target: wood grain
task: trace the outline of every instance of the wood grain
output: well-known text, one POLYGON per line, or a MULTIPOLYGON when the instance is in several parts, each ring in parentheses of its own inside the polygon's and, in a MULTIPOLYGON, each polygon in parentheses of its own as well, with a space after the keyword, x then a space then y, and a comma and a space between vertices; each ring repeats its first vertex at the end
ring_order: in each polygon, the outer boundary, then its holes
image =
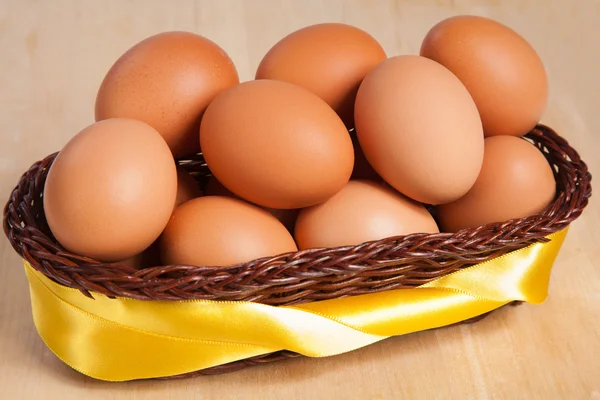
MULTIPOLYGON (((177 29, 199 32, 220 44, 233 58, 243 80, 251 79, 260 59, 272 44, 294 29, 321 21, 341 21, 366 29, 380 41, 389 54, 416 53, 427 30, 440 19, 455 14, 470 13, 492 17, 518 30, 537 48, 548 70, 551 87, 550 103, 544 121, 565 136, 589 164, 592 174, 600 172, 600 79, 597 72, 600 2, 595 0, 513 0, 509 1, 491 0, 316 0, 178 1, 156 0, 118 1, 38 0, 0 1, 0 199, 5 199, 20 175, 31 163, 60 148, 72 135, 91 122, 96 91, 105 72, 122 52, 142 38, 161 31, 177 29)), ((543 305, 505 308, 473 326, 454 327, 394 338, 351 353, 324 359, 297 359, 225 375, 175 381, 136 382, 113 384, 88 379, 63 364, 42 344, 32 323, 27 284, 20 260, 4 238, 0 244, 0 398, 12 399, 251 399, 292 398, 395 399, 600 399, 600 235, 600 207, 594 197, 583 217, 574 224, 555 266, 548 300, 543 305)))

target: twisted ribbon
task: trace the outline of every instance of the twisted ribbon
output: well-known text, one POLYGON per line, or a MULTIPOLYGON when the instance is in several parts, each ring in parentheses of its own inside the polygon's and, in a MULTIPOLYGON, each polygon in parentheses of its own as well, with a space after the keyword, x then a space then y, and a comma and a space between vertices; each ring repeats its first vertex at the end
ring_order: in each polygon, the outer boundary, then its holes
POLYGON ((567 229, 549 236, 550 242, 535 244, 434 280, 416 288, 395 290, 290 306, 272 306, 249 302, 196 300, 190 301, 143 301, 125 298, 112 299, 94 292, 94 300, 84 296, 77 290, 55 283, 25 262, 25 269, 29 282, 34 323, 43 341, 62 361, 84 374, 100 380, 117 381, 172 376, 285 349, 311 357, 326 357, 354 350, 389 337, 445 326, 477 316, 518 300, 536 304, 543 302, 547 295, 551 268, 566 234, 567 229))

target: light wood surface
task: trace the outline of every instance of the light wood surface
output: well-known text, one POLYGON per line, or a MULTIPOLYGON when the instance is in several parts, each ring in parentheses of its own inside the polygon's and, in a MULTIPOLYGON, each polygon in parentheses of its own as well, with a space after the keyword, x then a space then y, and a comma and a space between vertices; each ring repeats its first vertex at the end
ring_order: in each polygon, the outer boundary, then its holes
MULTIPOLYGON (((233 58, 243 80, 251 79, 260 59, 273 43, 296 28, 323 21, 341 21, 361 27, 376 37, 390 55, 417 52, 424 34, 438 20, 455 14, 470 13, 492 17, 518 30, 536 47, 547 67, 551 86, 551 100, 544 121, 567 138, 589 164, 593 173, 600 173, 600 46, 600 0, 568 0, 409 0, 387 1, 298 0, 196 1, 190 0, 86 1, 0 0, 0 198, 4 202, 21 173, 37 160, 61 147, 72 135, 93 121, 95 93, 105 72, 122 52, 141 39, 163 30, 190 30, 206 36, 220 44, 233 58)), ((573 225, 553 272, 549 298, 544 304, 503 309, 475 325, 448 328, 390 339, 351 353, 327 359, 298 359, 220 376, 173 381, 151 381, 114 384, 90 380, 62 364, 41 342, 32 323, 27 283, 19 258, 4 238, 0 242, 0 398, 17 399, 296 399, 600 399, 600 208, 594 199, 582 218, 573 225)))

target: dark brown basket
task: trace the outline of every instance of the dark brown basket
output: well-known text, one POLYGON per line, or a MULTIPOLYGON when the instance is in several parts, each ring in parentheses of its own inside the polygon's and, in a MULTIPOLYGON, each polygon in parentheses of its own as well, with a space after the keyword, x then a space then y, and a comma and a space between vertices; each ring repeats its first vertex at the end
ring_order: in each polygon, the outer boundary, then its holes
MULTIPOLYGON (((160 266, 139 270, 123 265, 105 263, 70 253, 61 247, 52 236, 46 222, 41 201, 46 177, 56 153, 34 164, 21 178, 4 209, 4 231, 15 250, 37 270, 60 284, 77 289, 91 298, 90 292, 146 300, 186 300, 190 299, 243 300, 275 305, 287 305, 417 286, 458 270, 496 257, 536 242, 545 241, 545 236, 563 229, 581 214, 591 194, 591 176, 586 165, 573 148, 550 128, 540 125, 525 136, 540 149, 553 167, 557 184, 557 195, 553 203, 537 215, 460 231, 456 233, 418 234, 388 238, 355 246, 307 250, 260 259, 231 267, 160 266)), ((224 365, 182 376, 228 372, 248 366, 296 356, 287 350, 224 365)), ((203 184, 211 174, 200 155, 194 160, 180 160, 181 164, 203 184)))

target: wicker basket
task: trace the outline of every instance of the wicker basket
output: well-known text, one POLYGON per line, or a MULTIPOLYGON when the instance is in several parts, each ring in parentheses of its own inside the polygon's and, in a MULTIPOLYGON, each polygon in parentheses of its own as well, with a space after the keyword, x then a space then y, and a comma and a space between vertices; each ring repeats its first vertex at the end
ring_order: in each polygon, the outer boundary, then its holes
MULTIPOLYGON (((59 245, 51 234, 45 219, 41 199, 48 170, 56 155, 51 155, 31 167, 21 178, 4 209, 4 230, 13 247, 31 266, 59 284, 78 289, 87 296, 92 292, 144 300, 178 300, 197 299, 253 301, 273 305, 287 305, 417 286, 458 270, 496 257, 536 242, 545 241, 545 237, 566 227, 581 214, 591 194, 591 175, 576 151, 550 128, 539 124, 526 137, 540 149, 553 167, 557 184, 557 197, 547 208, 537 215, 460 231, 456 233, 420 234, 388 238, 355 246, 307 250, 261 259, 230 267, 160 266, 139 270, 123 265, 104 263, 68 252, 59 245)), ((249 366, 297 356, 288 350, 214 367, 182 376, 228 372, 249 366)), ((180 160, 179 164, 192 173, 204 185, 210 173, 200 154, 195 160, 180 160)))

